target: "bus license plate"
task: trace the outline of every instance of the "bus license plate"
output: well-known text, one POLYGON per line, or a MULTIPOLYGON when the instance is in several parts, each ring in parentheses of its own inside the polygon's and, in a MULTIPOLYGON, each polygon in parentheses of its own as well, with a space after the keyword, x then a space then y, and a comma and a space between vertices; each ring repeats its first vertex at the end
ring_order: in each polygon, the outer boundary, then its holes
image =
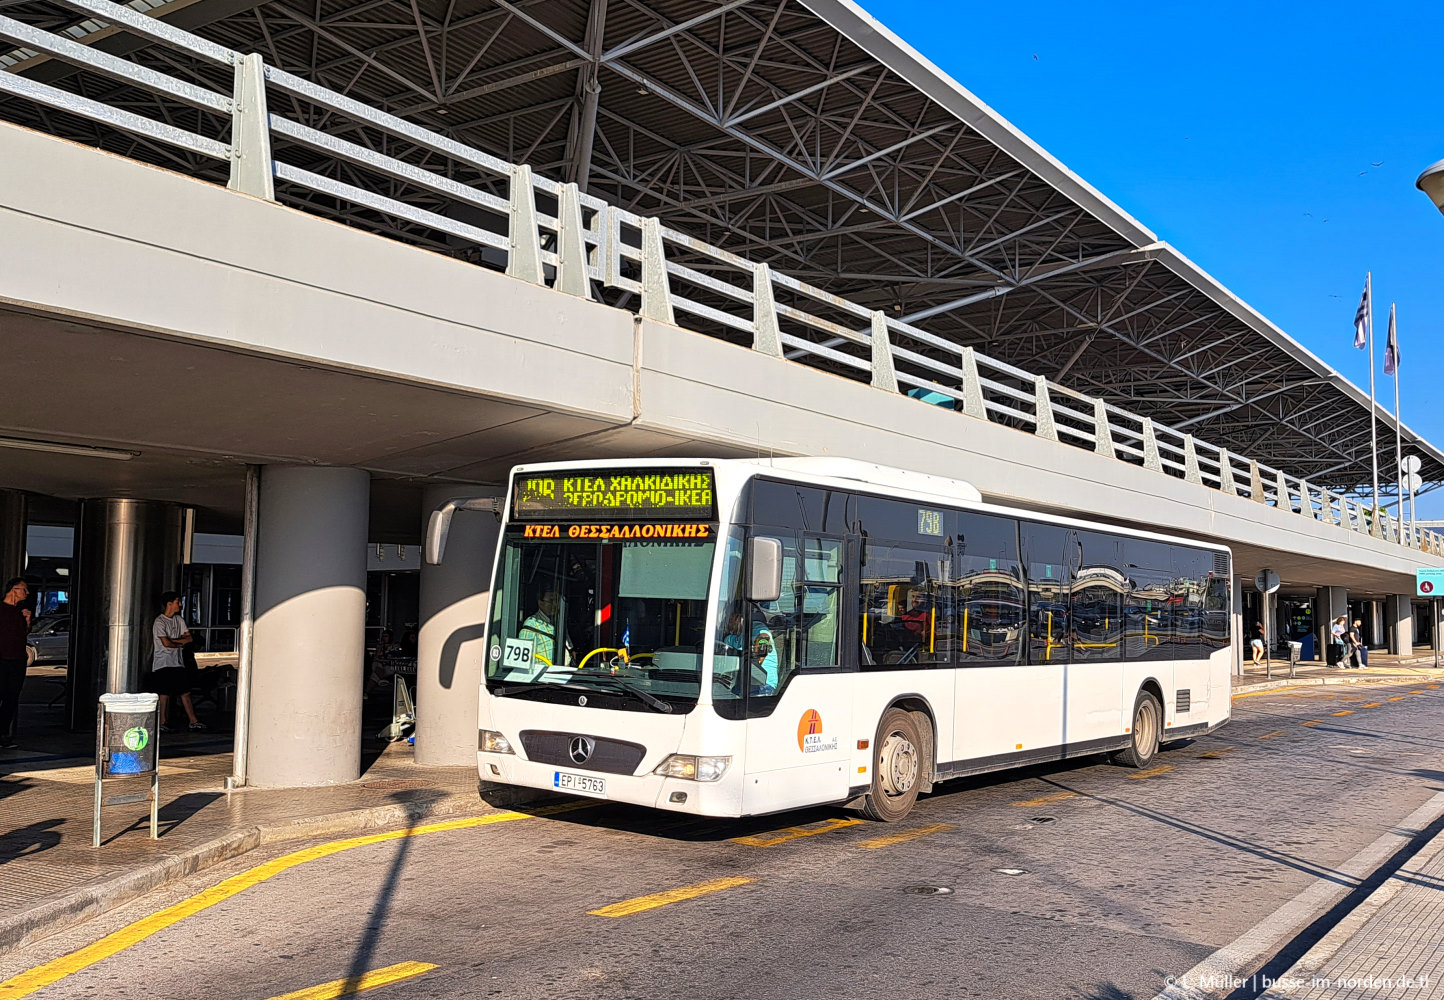
POLYGON ((599 797, 606 797, 606 783, 604 779, 586 775, 581 775, 558 771, 554 773, 554 787, 559 790, 575 794, 599 797))

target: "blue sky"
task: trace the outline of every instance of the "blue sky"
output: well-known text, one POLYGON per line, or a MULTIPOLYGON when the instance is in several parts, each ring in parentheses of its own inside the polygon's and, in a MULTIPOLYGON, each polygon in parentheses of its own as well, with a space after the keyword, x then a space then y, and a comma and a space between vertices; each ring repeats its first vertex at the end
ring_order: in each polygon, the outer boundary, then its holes
MULTIPOLYGON (((1444 154, 1444 5, 1415 3, 1374 6, 1334 2, 1173 5, 1120 3, 965 4, 918 0, 862 0, 867 10, 1100 191, 1367 392, 1368 354, 1352 349, 1352 320, 1367 270, 1374 274, 1379 399, 1392 409, 1393 381, 1382 374, 1382 345, 1390 301, 1399 303, 1402 419, 1437 446, 1444 446, 1444 398, 1435 375, 1444 359, 1444 218, 1413 185, 1419 173, 1444 154)), ((1443 495, 1421 501, 1419 516, 1444 517, 1443 495)))

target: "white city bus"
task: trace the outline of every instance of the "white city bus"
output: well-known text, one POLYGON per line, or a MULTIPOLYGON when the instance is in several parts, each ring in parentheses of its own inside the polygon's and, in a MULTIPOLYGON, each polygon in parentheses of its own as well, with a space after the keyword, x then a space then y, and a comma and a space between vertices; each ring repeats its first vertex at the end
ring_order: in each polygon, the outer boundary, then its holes
MULTIPOLYGON (((742 817, 825 803, 845 803, 878 820, 900 820, 934 781, 1105 751, 1134 768, 1148 766, 1164 742, 1213 731, 1230 718, 1230 552, 1222 547, 988 504, 966 483, 849 460, 805 458, 767 460, 646 460, 517 467, 505 503, 485 645, 485 680, 480 695, 478 764, 484 780, 712 816, 742 817)), ((433 514, 427 558, 440 561, 454 504, 433 514)))

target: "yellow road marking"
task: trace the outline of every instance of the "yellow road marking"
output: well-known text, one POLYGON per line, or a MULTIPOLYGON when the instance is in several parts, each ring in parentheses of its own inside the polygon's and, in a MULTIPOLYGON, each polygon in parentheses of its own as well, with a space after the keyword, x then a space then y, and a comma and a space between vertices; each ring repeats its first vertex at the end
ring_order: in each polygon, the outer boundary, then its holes
POLYGON ((806 826, 792 827, 766 833, 733 838, 733 842, 754 847, 769 847, 797 839, 831 832, 851 826, 861 824, 863 820, 856 818, 837 818, 806 826))
POLYGON ((1354 710, 1342 710, 1331 714, 1336 717, 1345 716, 1349 714, 1354 714, 1354 710))
POLYGON ((1441 686, 1438 684, 1429 684, 1424 687, 1430 690, 1434 690, 1439 688, 1441 686))
POLYGON ((1384 703, 1380 702, 1372 702, 1361 705, 1361 708, 1370 708, 1379 707, 1384 703))
POLYGON ((1262 735, 1257 738, 1260 740, 1267 740, 1275 738, 1284 734, 1285 731, 1274 731, 1262 735))
POLYGON ((1306 727, 1313 727, 1319 725, 1321 722, 1321 720, 1310 720, 1303 722, 1299 725, 1306 727))
POLYGON ((1197 755, 1201 759, 1218 759, 1238 748, 1234 746, 1227 746, 1219 748, 1197 755))
POLYGON ((1426 693, 1426 691, 1421 689, 1419 690, 1408 691, 1408 695, 1421 695, 1426 693))
POLYGON ((1076 797, 1077 793, 1070 791, 1062 791, 1035 798, 1011 803, 1017 807, 1031 807, 1049 805, 1060 802, 1072 797, 1076 797))
POLYGON ((1174 765, 1162 765, 1140 771, 1128 777, 1133 780, 1139 780, 1149 778, 1174 770, 1174 765))
MULTIPOLYGON (((507 812, 477 817, 466 817, 418 827, 334 841, 287 854, 229 878, 189 898, 136 921, 88 946, 22 973, 0 984, 0 1000, 18 1000, 120 952, 180 921, 228 899, 243 891, 299 865, 358 847, 426 834, 450 831, 532 818, 530 814, 507 812)), ((568 804, 537 811, 546 814, 591 806, 595 803, 568 804)))
POLYGON ((1387 701, 1392 702, 1403 700, 1405 700, 1405 696, 1392 696, 1387 699, 1387 701))
POLYGON ((865 849, 876 849, 918 839, 954 828, 948 824, 934 824, 923 827, 890 835, 862 841, 859 846, 865 849))
POLYGON ((433 964, 414 962, 404 962, 392 966, 367 972, 357 977, 349 977, 272 998, 272 1000, 334 1000, 417 976, 438 968, 433 964))
POLYGON ((610 917, 622 917, 753 882, 751 877, 726 877, 694 885, 647 895, 608 905, 596 910, 589 911, 591 915, 610 917))

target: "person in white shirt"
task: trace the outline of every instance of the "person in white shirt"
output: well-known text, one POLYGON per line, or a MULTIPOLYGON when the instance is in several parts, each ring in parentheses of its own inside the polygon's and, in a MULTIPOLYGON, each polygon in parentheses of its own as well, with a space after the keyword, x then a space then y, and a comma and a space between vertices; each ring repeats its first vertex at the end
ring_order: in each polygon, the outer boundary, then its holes
POLYGON ((163 611, 155 620, 151 629, 154 642, 152 669, 153 684, 159 696, 159 722, 163 732, 175 732, 166 720, 170 698, 178 696, 187 717, 190 731, 205 731, 208 727, 198 720, 190 694, 193 678, 185 664, 182 648, 194 639, 180 614, 181 598, 175 591, 162 593, 163 611))

